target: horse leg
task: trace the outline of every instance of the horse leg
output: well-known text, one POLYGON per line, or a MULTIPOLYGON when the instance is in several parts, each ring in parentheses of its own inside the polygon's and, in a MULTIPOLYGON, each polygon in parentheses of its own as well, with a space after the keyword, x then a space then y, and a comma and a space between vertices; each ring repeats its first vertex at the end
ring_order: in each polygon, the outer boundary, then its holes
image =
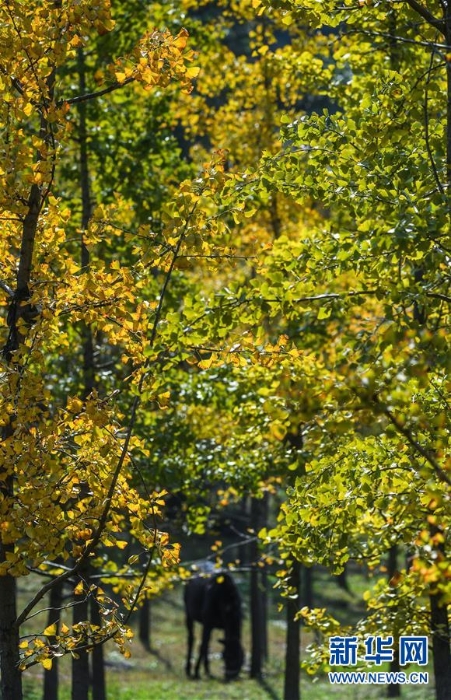
POLYGON ((203 643, 204 647, 204 665, 206 676, 208 677, 210 676, 209 659, 209 646, 211 631, 211 627, 204 625, 203 643))
POLYGON ((186 625, 188 633, 188 644, 186 664, 185 670, 188 677, 192 676, 191 675, 192 654, 194 642, 194 619, 187 615, 186 618, 186 625))
POLYGON ((203 659, 205 672, 207 676, 210 676, 209 661, 209 644, 211 632, 211 628, 205 624, 203 625, 202 638, 200 648, 195 670, 195 677, 199 679, 200 673, 200 667, 203 659))

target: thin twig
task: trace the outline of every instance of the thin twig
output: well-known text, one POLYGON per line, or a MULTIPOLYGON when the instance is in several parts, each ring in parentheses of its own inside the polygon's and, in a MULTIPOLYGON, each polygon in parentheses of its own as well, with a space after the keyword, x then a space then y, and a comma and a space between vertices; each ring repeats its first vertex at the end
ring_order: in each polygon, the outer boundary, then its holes
POLYGON ((434 61, 434 54, 432 51, 426 80, 424 96, 424 103, 423 107, 424 111, 425 129, 425 137, 426 147, 436 183, 440 193, 444 196, 444 189, 439 177, 430 145, 429 130, 428 94, 428 90, 434 61))
POLYGON ((439 52, 442 50, 448 52, 451 50, 451 46, 445 43, 434 42, 425 40, 419 40, 401 36, 392 33, 361 29, 346 30, 346 36, 349 36, 353 34, 362 34, 366 36, 386 38, 396 42, 405 43, 417 46, 422 46, 426 48, 437 50, 439 52))
POLYGON ((121 88, 136 80, 132 75, 121 82, 117 81, 108 87, 98 91, 81 95, 66 99, 60 100, 57 104, 58 107, 60 107, 64 104, 77 104, 97 98, 121 88))
POLYGON ((440 480, 451 486, 451 480, 430 452, 430 451, 423 447, 412 435, 411 431, 400 423, 399 421, 392 413, 389 409, 381 404, 377 396, 372 399, 381 408, 382 412, 390 421, 397 431, 405 437, 409 443, 432 467, 437 474, 440 480))
POLYGON ((0 288, 4 290, 10 297, 14 297, 14 292, 12 288, 10 287, 4 282, 0 280, 0 288))

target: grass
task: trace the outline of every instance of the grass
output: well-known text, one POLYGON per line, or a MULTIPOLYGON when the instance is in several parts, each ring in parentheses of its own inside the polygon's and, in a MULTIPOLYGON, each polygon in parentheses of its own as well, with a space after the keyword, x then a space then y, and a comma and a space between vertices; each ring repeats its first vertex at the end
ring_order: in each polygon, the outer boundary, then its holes
MULTIPOLYGON (((211 668, 214 678, 197 681, 187 680, 184 674, 185 644, 185 632, 181 590, 177 589, 152 605, 152 653, 146 652, 136 638, 131 643, 132 658, 127 660, 118 653, 113 645, 106 646, 108 700, 244 700, 281 700, 283 696, 283 679, 285 628, 283 617, 273 606, 271 612, 272 619, 269 626, 270 656, 262 683, 249 679, 247 667, 243 670, 240 680, 229 684, 222 683, 221 647, 218 641, 221 635, 219 631, 214 632, 211 648, 211 668)), ((302 672, 301 679, 301 700, 373 700, 385 698, 386 690, 384 686, 348 685, 331 685, 325 676, 314 680, 302 672)), ((321 604, 332 601, 337 602, 340 615, 350 620, 359 614, 359 603, 357 599, 339 589, 335 583, 319 572, 316 584, 321 595, 321 604)), ((42 700, 42 671, 34 667, 26 674, 24 700, 42 700)), ((402 690, 402 700, 432 700, 434 694, 431 686, 404 686, 402 690)), ((60 664, 61 691, 59 700, 70 700, 70 659, 61 659, 60 664)), ((246 616, 243 632, 243 644, 249 657, 250 643, 249 615, 246 616)), ((312 638, 303 630, 302 635, 304 649, 312 638)))

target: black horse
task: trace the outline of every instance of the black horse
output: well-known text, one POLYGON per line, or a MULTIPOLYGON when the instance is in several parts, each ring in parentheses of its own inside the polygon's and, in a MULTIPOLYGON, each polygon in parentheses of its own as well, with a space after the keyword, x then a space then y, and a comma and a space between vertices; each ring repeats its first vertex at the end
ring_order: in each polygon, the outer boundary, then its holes
POLYGON ((244 654, 241 644, 241 624, 242 618, 240 594, 230 574, 226 573, 218 573, 210 577, 197 577, 190 580, 185 587, 184 598, 188 636, 188 651, 186 665, 186 672, 189 678, 192 674, 192 657, 194 641, 194 622, 200 622, 203 626, 201 643, 199 653, 194 670, 194 678, 198 679, 200 675, 200 667, 203 660, 206 675, 210 675, 209 667, 208 648, 212 629, 222 629, 225 633, 223 657, 225 665, 225 680, 231 680, 238 676, 244 661, 244 654))

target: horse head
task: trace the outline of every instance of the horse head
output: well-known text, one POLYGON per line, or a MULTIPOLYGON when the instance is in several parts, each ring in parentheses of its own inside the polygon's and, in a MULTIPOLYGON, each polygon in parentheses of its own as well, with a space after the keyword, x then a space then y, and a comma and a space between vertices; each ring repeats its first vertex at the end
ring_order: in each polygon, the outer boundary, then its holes
POLYGON ((225 680, 230 681, 238 677, 244 662, 244 652, 239 638, 229 638, 218 640, 224 645, 224 650, 222 655, 225 666, 225 680))

